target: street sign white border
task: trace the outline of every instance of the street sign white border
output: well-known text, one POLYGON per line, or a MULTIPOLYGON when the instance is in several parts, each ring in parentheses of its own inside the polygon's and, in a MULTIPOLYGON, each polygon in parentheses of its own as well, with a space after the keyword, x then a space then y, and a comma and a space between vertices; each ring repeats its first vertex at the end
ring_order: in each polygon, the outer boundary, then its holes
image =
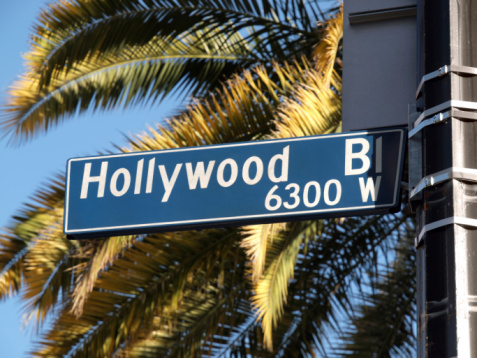
MULTIPOLYGON (((68 235, 96 232, 101 232, 116 231, 121 229, 128 230, 139 228, 165 227, 194 224, 200 225, 215 222, 223 222, 252 220, 259 219, 263 217, 272 218, 277 218, 285 216, 290 217, 297 216, 302 214, 310 216, 324 212, 350 211, 358 209, 364 211, 364 210, 397 205, 399 200, 398 196, 400 185, 395 185, 395 190, 392 204, 388 204, 359 206, 331 209, 322 209, 280 213, 270 213, 258 215, 247 215, 227 217, 218 217, 206 219, 194 220, 188 220, 142 224, 99 227, 84 229, 68 230, 69 189, 70 181, 71 163, 76 161, 97 160, 126 156, 140 156, 154 155, 161 153, 184 151, 210 150, 219 148, 230 147, 265 145, 272 141, 275 143, 327 139, 337 137, 341 137, 360 136, 370 134, 377 134, 395 132, 400 132, 401 136, 400 139, 399 148, 403 148, 403 143, 405 139, 405 128, 392 128, 388 129, 367 131, 360 131, 327 135, 322 135, 257 141, 203 146, 158 150, 153 151, 125 153, 101 156, 95 156, 69 159, 67 163, 66 191, 65 202, 64 229, 64 233, 68 235)), ((396 164, 399 168, 402 162, 402 158, 403 150, 399 150, 398 160, 396 164)), ((396 183, 399 183, 401 171, 396 169, 396 183)))

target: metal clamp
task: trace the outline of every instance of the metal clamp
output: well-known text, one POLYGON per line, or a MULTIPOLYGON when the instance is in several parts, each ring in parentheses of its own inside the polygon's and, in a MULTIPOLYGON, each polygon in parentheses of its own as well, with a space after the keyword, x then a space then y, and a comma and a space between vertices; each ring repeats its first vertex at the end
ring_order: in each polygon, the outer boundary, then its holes
POLYGON ((435 185, 452 179, 459 180, 465 180, 470 181, 477 182, 477 169, 464 168, 454 167, 449 168, 427 176, 421 179, 414 189, 410 192, 410 199, 411 199, 425 188, 430 187, 435 185))
POLYGON ((408 136, 408 138, 410 138, 423 129, 424 127, 444 121, 449 118, 451 117, 450 112, 451 111, 448 111, 443 113, 441 112, 437 114, 432 117, 425 120, 421 120, 413 129, 409 131, 408 136))
POLYGON ((477 219, 472 219, 463 217, 459 217, 453 216, 455 217, 450 217, 433 222, 425 225, 421 230, 419 234, 415 239, 415 247, 417 248, 421 243, 426 232, 440 228, 446 226, 454 224, 470 227, 477 228, 477 219))
POLYGON ((451 117, 464 118, 473 120, 477 120, 477 115, 456 110, 454 108, 473 110, 477 110, 477 103, 475 102, 455 100, 450 100, 430 108, 422 112, 417 119, 413 124, 413 129, 409 131, 408 137, 410 138, 418 132, 429 125, 441 122, 451 117), (447 109, 451 110, 447 112, 442 112, 447 109), (427 118, 433 115, 435 115, 431 118, 427 118))
POLYGON ((471 75, 477 75, 477 68, 467 66, 449 65, 445 65, 437 70, 423 76, 416 92, 416 100, 420 95, 424 83, 430 80, 440 77, 449 73, 453 73, 471 75))

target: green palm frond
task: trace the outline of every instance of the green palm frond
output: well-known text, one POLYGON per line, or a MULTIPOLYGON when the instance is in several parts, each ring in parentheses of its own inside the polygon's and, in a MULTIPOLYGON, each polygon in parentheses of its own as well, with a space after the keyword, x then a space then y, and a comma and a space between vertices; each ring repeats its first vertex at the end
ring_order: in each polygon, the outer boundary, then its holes
POLYGON ((293 47, 300 43, 303 50, 313 45, 315 40, 309 35, 316 32, 316 21, 320 18, 318 2, 306 4, 302 1, 293 1, 285 3, 280 1, 267 1, 253 2, 241 0, 233 1, 216 1, 204 0, 186 1, 160 0, 141 2, 136 0, 118 1, 104 0, 92 2, 76 0, 54 4, 40 15, 39 23, 36 27, 33 42, 41 44, 31 55, 36 62, 34 68, 45 72, 47 79, 57 70, 83 61, 93 56, 120 50, 126 45, 146 44, 157 38, 167 39, 180 38, 198 32, 203 32, 202 41, 208 42, 219 33, 223 33, 222 40, 251 29, 255 30, 244 36, 243 44, 258 44, 265 41, 269 48, 265 51, 265 45, 251 56, 277 57, 277 51, 282 52, 288 50, 276 46, 287 39, 293 47))
POLYGON ((184 291, 184 296, 179 306, 173 309, 167 308, 153 318, 152 325, 140 333, 137 340, 131 343, 123 352, 133 357, 187 357, 220 356, 234 348, 235 342, 229 337, 241 337, 250 327, 250 318, 253 314, 248 300, 250 293, 247 280, 243 279, 244 272, 242 264, 245 256, 238 250, 228 253, 226 258, 222 259, 217 267, 216 275, 217 281, 209 278, 209 282, 216 282, 218 286, 209 288, 206 295, 200 302, 190 300, 190 295, 197 296, 198 292, 190 292, 184 291))
POLYGON ((168 127, 159 125, 156 129, 151 128, 149 133, 133 137, 130 141, 131 148, 125 151, 142 151, 191 146, 215 144, 265 138, 273 128, 273 120, 284 97, 289 96, 294 90, 294 83, 305 81, 308 77, 307 69, 312 65, 304 58, 290 64, 280 65, 276 62, 272 63, 272 69, 268 70, 263 66, 258 66, 252 70, 247 70, 224 83, 215 93, 204 99, 195 101, 183 114, 168 121, 168 127))
POLYGON ((218 230, 200 233, 186 232, 179 234, 170 233, 146 237, 133 243, 131 247, 106 270, 100 274, 94 289, 87 298, 82 315, 76 318, 65 309, 42 342, 42 348, 38 349, 38 355, 49 355, 79 357, 88 357, 93 354, 97 357, 108 356, 130 340, 135 340, 142 327, 150 325, 155 314, 159 314, 162 323, 171 332, 185 330, 191 321, 209 313, 208 308, 213 305, 214 296, 230 293, 221 286, 231 284, 233 281, 219 283, 224 279, 222 272, 232 272, 228 277, 233 278, 233 271, 229 268, 237 261, 229 259, 236 254, 236 236, 233 231, 218 230), (57 345, 58 341, 64 342, 62 346, 57 345))
POLYGON ((25 317, 26 322, 33 319, 40 327, 47 315, 55 309, 57 304, 64 302, 70 292, 73 274, 69 269, 77 262, 72 254, 75 249, 75 244, 62 235, 62 223, 49 228, 49 232, 39 236, 33 240, 32 245, 24 259, 24 277, 25 283, 22 295, 22 300, 27 303, 24 308, 29 314, 25 317), (48 237, 47 241, 44 236, 48 237))
POLYGON ((293 279, 296 264, 298 257, 305 235, 309 237, 314 237, 317 235, 310 235, 310 227, 308 222, 298 222, 289 225, 288 230, 277 233, 268 247, 265 262, 265 268, 262 275, 254 286, 254 294, 251 299, 258 312, 257 317, 260 320, 264 335, 264 345, 269 351, 273 351, 273 332, 283 314, 288 295, 288 287, 289 281, 293 279))
POLYGON ((325 134, 341 130, 341 78, 336 70, 336 61, 343 35, 342 25, 343 17, 341 10, 336 16, 329 19, 323 27, 322 39, 314 51, 314 68, 308 68, 303 81, 298 82, 292 96, 285 98, 278 112, 278 118, 275 122, 275 128, 274 137, 281 138, 325 134))
MULTIPOLYGON (((7 276, 14 278, 13 282, 19 283, 24 279, 25 271, 25 260, 30 250, 35 244, 35 239, 39 237, 44 237, 56 231, 58 222, 63 219, 58 214, 57 208, 63 206, 63 193, 59 187, 63 184, 58 180, 53 180, 47 189, 40 190, 34 199, 38 204, 30 204, 19 214, 13 217, 13 221, 10 227, 5 228, 4 232, 0 233, 0 264, 1 262, 0 278, 3 282, 7 276), (47 201, 48 196, 51 198, 51 202, 57 205, 49 205, 47 201)), ((0 291, 0 297, 4 297, 8 292, 8 285, 0 291)))
POLYGON ((220 74, 229 74, 235 66, 226 63, 237 59, 233 55, 214 61, 208 61, 218 57, 199 49, 195 49, 193 45, 179 43, 181 48, 171 45, 163 50, 158 45, 154 53, 145 56, 144 51, 131 50, 122 56, 113 55, 78 65, 72 69, 65 69, 46 85, 41 84, 41 76, 28 74, 13 85, 10 91, 10 101, 5 107, 3 125, 6 131, 14 131, 15 135, 29 138, 36 132, 45 130, 58 121, 79 111, 85 111, 91 108, 100 109, 109 109, 116 106, 128 106, 151 100, 159 100, 181 85, 181 91, 190 85, 195 86, 195 90, 199 91, 216 82, 220 74), (198 82, 197 86, 192 84, 198 82))
POLYGON ((315 241, 309 241, 306 252, 299 254, 294 277, 289 286, 287 300, 282 318, 273 332, 275 341, 281 343, 276 349, 280 356, 288 357, 303 356, 312 356, 317 353, 321 356, 329 356, 331 344, 341 330, 342 320, 353 315, 353 291, 361 292, 367 284, 361 279, 369 274, 377 275, 377 268, 375 262, 380 253, 388 250, 389 240, 394 241, 396 231, 405 231, 407 218, 400 216, 381 216, 368 219, 358 218, 351 218, 344 220, 327 220, 318 229, 319 235, 315 241))
POLYGON ((297 85, 293 98, 285 98, 279 110, 278 119, 274 122, 275 126, 274 137, 280 138, 325 134, 340 131, 341 121, 341 99, 340 95, 341 87, 341 81, 334 71, 331 78, 332 88, 326 86, 327 79, 323 79, 322 74, 315 70, 309 70, 306 82, 297 85))
POLYGON ((244 237, 242 241, 241 245, 250 259, 252 266, 252 271, 251 273, 252 281, 255 285, 260 278, 266 265, 266 261, 268 245, 276 236, 281 231, 286 230, 286 223, 279 223, 277 224, 253 225, 243 227, 243 233, 244 237))
POLYGON ((341 346, 335 350, 336 357, 369 357, 412 356, 414 352, 415 338, 413 317, 417 314, 415 300, 416 286, 415 252, 413 245, 415 228, 408 224, 407 229, 395 244, 395 256, 389 266, 382 267, 378 275, 372 280, 376 280, 363 296, 362 303, 357 310, 357 314, 345 330, 341 346))
POLYGON ((0 299, 5 299, 18 293, 22 284, 23 270, 23 264, 22 259, 27 252, 28 242, 7 231, 5 232, 0 232, 0 299))
POLYGON ((81 253, 75 254, 82 262, 71 268, 75 273, 76 283, 75 281, 74 290, 71 294, 72 304, 71 312, 79 317, 83 311, 84 304, 89 294, 93 289, 96 281, 102 271, 106 270, 108 266, 126 250, 135 240, 137 236, 123 236, 121 237, 114 237, 105 239, 101 241, 96 240, 86 241, 86 245, 82 245, 81 253))
POLYGON ((29 138, 38 131, 44 131, 69 115, 89 109, 101 109, 159 100, 172 91, 177 90, 198 94, 215 87, 218 79, 224 79, 240 67, 258 63, 269 63, 273 58, 283 60, 306 52, 317 40, 316 23, 319 9, 316 3, 306 4, 299 0, 288 2, 265 1, 261 4, 242 0, 231 2, 202 0, 194 1, 113 1, 109 0, 93 1, 72 0, 53 5, 41 15, 33 37, 31 50, 26 56, 28 69, 10 91, 1 121, 6 132, 21 138, 29 138))
MULTIPOLYGON (((320 41, 313 51, 312 57, 316 63, 315 67, 318 72, 322 73, 324 79, 328 81, 331 80, 333 69, 341 73, 341 66, 342 64, 339 55, 341 50, 343 35, 343 8, 333 17, 329 19, 324 23, 324 27, 320 41)), ((330 86, 330 81, 326 83, 330 86)))
POLYGON ((44 321, 46 315, 52 312, 57 304, 63 302, 70 291, 72 274, 68 269, 77 262, 72 255, 78 245, 67 240, 63 233, 63 200, 64 192, 60 180, 53 180, 50 185, 39 191, 35 198, 36 204, 31 204, 19 215, 14 218, 13 225, 1 234, 0 259, 2 265, 0 273, 0 282, 5 282, 0 293, 1 298, 20 289, 18 282, 22 282, 22 299, 25 303, 26 321, 32 320, 39 325, 44 321), (7 284, 10 279, 11 283, 7 284))

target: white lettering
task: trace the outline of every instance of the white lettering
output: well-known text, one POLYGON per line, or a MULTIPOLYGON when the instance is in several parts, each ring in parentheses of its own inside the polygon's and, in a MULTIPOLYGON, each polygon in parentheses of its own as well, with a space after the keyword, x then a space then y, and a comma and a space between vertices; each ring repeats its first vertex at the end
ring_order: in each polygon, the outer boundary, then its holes
POLYGON ((198 181, 200 181, 200 185, 201 189, 207 189, 208 185, 213 169, 215 161, 210 161, 207 167, 207 169, 205 172, 204 166, 204 162, 197 162, 195 169, 193 172, 192 163, 186 163, 186 167, 187 175, 188 179, 189 189, 192 190, 196 189, 198 181))
POLYGON ((159 169, 162 179, 165 191, 164 195, 161 201, 163 202, 167 202, 177 179, 179 173, 182 166, 182 163, 178 163, 175 167, 174 171, 171 178, 169 179, 164 165, 159 165, 159 169))
POLYGON ((110 190, 113 195, 117 197, 125 194, 129 188, 131 180, 130 172, 126 169, 124 168, 120 168, 114 172, 111 178, 110 186, 110 190), (124 177, 124 181, 123 186, 121 190, 118 190, 117 185, 117 181, 121 173, 124 177))
POLYGON ((254 156, 247 159, 244 164, 243 167, 242 177, 245 183, 249 185, 253 185, 259 182, 261 179, 263 175, 263 163, 259 157, 255 156, 254 156), (252 180, 250 177, 250 167, 251 163, 255 163, 256 167, 256 173, 254 178, 252 180))
POLYGON ((137 166, 136 176, 135 185, 134 194, 140 194, 143 170, 144 159, 140 159, 142 160, 138 161, 137 166))
POLYGON ((328 181, 325 185, 324 190, 324 200, 327 205, 332 206, 337 204, 340 200, 342 192, 341 184, 338 180, 334 179, 328 181), (330 188, 331 184, 334 184, 336 188, 336 195, 334 200, 330 200, 329 195, 330 188))
POLYGON ((237 164, 233 159, 229 158, 221 162, 218 168, 217 175, 217 180, 219 184, 223 187, 229 187, 234 184, 237 178, 238 174, 238 168, 237 164), (224 172, 225 168, 228 164, 230 167, 231 172, 230 177, 227 181, 224 178, 224 172))
POLYGON ((148 169, 147 179, 146 186, 146 193, 151 193, 152 191, 153 178, 154 174, 155 158, 153 158, 149 160, 148 169))
POLYGON ((299 185, 295 183, 289 183, 285 188, 285 190, 293 189, 293 193, 292 191, 289 196, 294 199, 293 205, 287 202, 285 202, 283 203, 285 208, 289 209, 293 209, 297 207, 300 203, 300 197, 298 196, 300 189, 299 185))
POLYGON ((108 162, 105 161, 101 163, 100 176, 91 176, 91 163, 86 163, 84 168, 84 172, 81 191, 80 198, 83 199, 87 198, 88 193, 89 183, 98 182, 98 190, 97 197, 103 197, 104 195, 106 180, 107 170, 108 166, 108 162))
POLYGON ((370 160, 367 154, 370 148, 370 144, 366 139, 362 138, 355 138, 353 139, 347 139, 345 143, 345 175, 356 175, 365 173, 370 167, 370 160), (358 168, 353 169, 353 159, 360 160, 362 165, 358 168), (361 151, 357 152, 353 152, 353 145, 362 145, 361 151))
POLYGON ((303 195, 303 199, 305 206, 310 207, 314 207, 319 203, 321 194, 321 188, 319 183, 315 181, 310 181, 305 185, 303 195), (314 200, 310 203, 309 196, 309 190, 311 186, 315 187, 315 196, 314 200))
POLYGON ((371 195, 371 199, 374 203, 377 199, 377 198, 381 181, 381 176, 378 176, 376 180, 376 184, 374 183, 373 178, 369 177, 368 178, 365 186, 364 179, 364 178, 360 177, 359 180, 362 198, 363 203, 368 201, 369 195, 370 193, 371 195))
POLYGON ((289 150, 289 146, 286 146, 283 150, 283 154, 278 154, 272 157, 269 163, 268 168, 268 175, 270 180, 275 183, 280 182, 286 182, 288 179, 288 172, 289 150), (278 160, 280 160, 282 164, 281 173, 278 178, 275 174, 275 166, 278 160))
POLYGON ((265 199, 265 208, 270 211, 274 211, 278 209, 279 209, 282 204, 282 200, 280 196, 273 193, 278 189, 278 185, 274 185, 268 193, 265 199), (276 205, 271 205, 272 201, 274 201, 276 205))

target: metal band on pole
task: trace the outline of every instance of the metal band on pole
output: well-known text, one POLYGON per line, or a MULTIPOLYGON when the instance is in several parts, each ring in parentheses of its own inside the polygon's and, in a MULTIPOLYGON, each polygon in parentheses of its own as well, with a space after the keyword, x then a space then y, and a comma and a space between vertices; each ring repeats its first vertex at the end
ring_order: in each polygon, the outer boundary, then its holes
POLYGON ((446 66, 441 67, 437 70, 427 74, 423 76, 416 92, 416 99, 421 95, 422 87, 424 83, 431 80, 451 73, 467 75, 477 76, 477 68, 466 66, 448 65, 444 65, 446 66))
POLYGON ((412 205, 416 210, 418 236, 416 240, 417 258, 418 358, 432 358, 477 357, 477 312, 475 305, 477 294, 477 200, 477 83, 477 10, 473 0, 418 0, 418 76, 421 80, 416 92, 417 104, 415 120, 410 126, 409 138, 412 145, 410 158, 420 163, 410 163, 411 193, 412 205))

